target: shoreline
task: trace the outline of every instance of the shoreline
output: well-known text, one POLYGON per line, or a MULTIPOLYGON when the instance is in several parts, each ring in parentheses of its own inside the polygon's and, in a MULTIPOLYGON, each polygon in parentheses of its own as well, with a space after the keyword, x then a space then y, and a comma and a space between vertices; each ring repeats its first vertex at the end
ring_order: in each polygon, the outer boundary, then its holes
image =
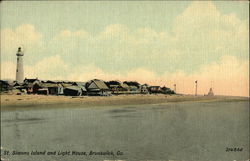
POLYGON ((167 95, 160 94, 156 95, 123 95, 103 97, 97 96, 82 96, 78 97, 62 96, 56 96, 48 95, 50 96, 40 95, 0 95, 1 99, 1 110, 5 110, 19 108, 31 108, 35 109, 37 105, 42 108, 49 108, 50 105, 59 105, 63 106, 74 105, 82 107, 104 106, 127 105, 132 105, 155 104, 170 103, 193 102, 218 102, 245 101, 249 101, 249 97, 229 96, 204 96, 182 95, 167 95))

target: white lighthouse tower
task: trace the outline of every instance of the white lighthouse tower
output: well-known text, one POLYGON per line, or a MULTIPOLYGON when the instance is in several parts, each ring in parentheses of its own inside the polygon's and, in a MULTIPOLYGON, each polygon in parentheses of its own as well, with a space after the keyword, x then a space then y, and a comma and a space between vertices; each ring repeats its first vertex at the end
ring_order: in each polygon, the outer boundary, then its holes
POLYGON ((23 63, 23 58, 24 54, 21 49, 21 47, 19 47, 17 53, 16 52, 17 57, 17 61, 16 76, 16 81, 19 82, 23 82, 24 78, 23 63))

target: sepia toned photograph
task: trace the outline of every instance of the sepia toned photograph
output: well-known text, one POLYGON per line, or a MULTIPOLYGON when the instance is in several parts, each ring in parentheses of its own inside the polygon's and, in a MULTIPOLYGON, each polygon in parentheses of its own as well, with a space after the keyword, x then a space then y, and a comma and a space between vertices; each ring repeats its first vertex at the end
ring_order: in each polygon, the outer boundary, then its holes
POLYGON ((12 1, 2 0, 0 4, 0 63, 1 151, 1 161, 250 161, 249 138, 250 134, 249 91, 249 1, 142 1, 119 0, 69 1, 65 0, 43 1, 12 1))

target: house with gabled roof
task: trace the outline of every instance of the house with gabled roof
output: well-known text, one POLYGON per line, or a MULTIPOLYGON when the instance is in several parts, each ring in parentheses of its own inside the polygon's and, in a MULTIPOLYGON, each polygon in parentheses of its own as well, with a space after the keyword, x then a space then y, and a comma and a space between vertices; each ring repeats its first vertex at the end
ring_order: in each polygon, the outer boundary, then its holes
POLYGON ((109 88, 105 83, 104 81, 96 79, 95 79, 93 80, 92 80, 86 83, 87 90, 89 95, 97 95, 106 96, 111 94, 111 92, 109 88))
POLYGON ((86 82, 75 82, 71 85, 73 86, 77 86, 81 88, 81 92, 82 94, 80 95, 87 95, 86 82))
POLYGON ((32 83, 32 84, 36 83, 40 83, 40 80, 38 78, 34 78, 30 79, 26 78, 24 80, 24 84, 27 84, 32 83))
POLYGON ((41 86, 41 88, 46 89, 48 89, 48 94, 53 95, 62 95, 63 93, 63 86, 61 84, 51 83, 43 83, 39 86, 41 86))

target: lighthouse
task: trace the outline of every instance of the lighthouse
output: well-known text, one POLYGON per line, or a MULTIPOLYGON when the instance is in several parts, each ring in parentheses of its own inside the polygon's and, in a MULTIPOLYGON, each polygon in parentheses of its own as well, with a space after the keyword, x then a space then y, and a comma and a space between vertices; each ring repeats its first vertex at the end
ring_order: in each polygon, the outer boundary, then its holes
POLYGON ((16 81, 19 82, 23 82, 24 78, 22 77, 24 77, 23 64, 23 58, 24 54, 21 49, 21 47, 19 47, 17 52, 16 54, 17 58, 17 62, 16 75, 16 81))

